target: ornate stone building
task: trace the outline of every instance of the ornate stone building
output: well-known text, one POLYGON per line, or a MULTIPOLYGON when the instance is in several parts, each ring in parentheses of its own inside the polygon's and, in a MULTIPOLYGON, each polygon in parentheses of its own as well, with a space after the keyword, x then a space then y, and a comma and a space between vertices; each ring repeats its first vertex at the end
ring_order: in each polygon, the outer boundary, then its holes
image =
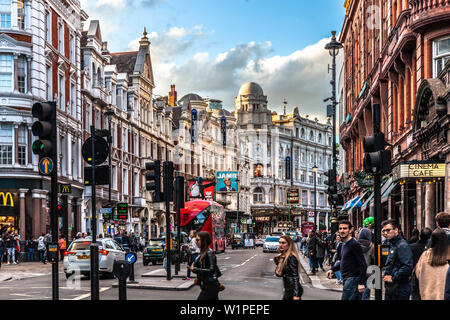
POLYGON ((77 0, 67 1, 56 1, 52 0, 40 1, 14 0, 16 1, 0 1, 1 18, 0 25, 0 152, 0 194, 4 197, 11 195, 11 201, 0 200, 0 224, 7 224, 19 230, 23 239, 39 235, 49 229, 49 201, 50 179, 38 174, 38 157, 31 153, 32 136, 31 127, 34 120, 31 115, 31 108, 34 102, 52 100, 57 101, 58 147, 58 182, 72 184, 71 196, 58 200, 65 203, 66 212, 63 222, 63 235, 80 229, 83 185, 82 180, 80 156, 82 133, 80 99, 80 35, 81 22, 88 18, 77 0))
POLYGON ((340 139, 345 151, 345 179, 349 186, 346 196, 347 200, 358 198, 350 213, 354 223, 358 225, 371 213, 373 195, 370 189, 370 180, 361 175, 363 158, 362 137, 372 134, 372 104, 381 104, 381 130, 392 147, 394 175, 385 177, 382 189, 382 218, 392 217, 399 220, 408 238, 413 228, 435 227, 434 215, 440 211, 449 210, 448 151, 444 145, 449 143, 445 133, 437 129, 430 130, 429 125, 442 122, 444 131, 446 122, 444 79, 442 75, 445 63, 450 58, 450 6, 447 1, 406 0, 368 1, 353 0, 346 2, 347 12, 340 38, 345 47, 344 70, 344 87, 345 121, 340 128, 340 139), (414 172, 413 166, 439 164, 440 170, 429 172, 414 172), (398 172, 405 165, 412 165, 411 171, 404 167, 406 171, 398 172))

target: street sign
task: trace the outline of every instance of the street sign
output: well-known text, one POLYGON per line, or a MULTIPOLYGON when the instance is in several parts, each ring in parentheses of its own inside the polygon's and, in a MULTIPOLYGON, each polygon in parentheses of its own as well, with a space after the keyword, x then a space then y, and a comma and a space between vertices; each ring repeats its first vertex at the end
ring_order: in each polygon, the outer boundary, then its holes
POLYGON ((112 208, 100 208, 99 211, 99 213, 104 214, 111 214, 112 212, 112 208))
POLYGON ((41 159, 39 163, 39 170, 41 174, 43 174, 47 175, 52 173, 54 167, 54 163, 52 159, 48 157, 45 157, 41 159))
POLYGON ((60 193, 65 194, 70 194, 71 192, 71 185, 69 184, 60 184, 60 193))
POLYGON ((134 264, 136 262, 137 258, 136 253, 132 252, 130 252, 126 254, 125 259, 125 260, 131 264, 134 264))
POLYGON ((127 220, 128 218, 128 203, 118 203, 117 206, 117 212, 116 219, 119 220, 127 220))

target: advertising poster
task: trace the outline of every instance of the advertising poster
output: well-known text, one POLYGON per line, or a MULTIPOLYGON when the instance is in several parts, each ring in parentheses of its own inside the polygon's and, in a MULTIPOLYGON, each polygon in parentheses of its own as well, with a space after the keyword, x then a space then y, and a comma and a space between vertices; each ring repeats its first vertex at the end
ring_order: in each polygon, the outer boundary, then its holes
MULTIPOLYGON (((200 186, 199 186, 197 181, 190 181, 189 184, 189 195, 190 199, 197 198, 201 198, 200 191, 200 186)), ((206 188, 205 187, 204 192, 205 200, 213 200, 214 194, 214 186, 211 186, 206 188)), ((204 180, 202 185, 206 185, 211 183, 213 181, 208 180, 204 180)))
POLYGON ((218 171, 216 177, 217 182, 216 187, 217 187, 216 191, 219 192, 237 192, 238 184, 237 186, 238 172, 236 171, 218 171))

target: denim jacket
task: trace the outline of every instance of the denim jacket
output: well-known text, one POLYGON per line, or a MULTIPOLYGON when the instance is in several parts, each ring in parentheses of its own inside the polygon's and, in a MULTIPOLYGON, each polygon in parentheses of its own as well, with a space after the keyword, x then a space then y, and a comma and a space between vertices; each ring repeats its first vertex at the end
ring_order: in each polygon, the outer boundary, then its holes
POLYGON ((413 261, 412 252, 407 242, 400 236, 397 236, 392 239, 389 242, 391 246, 389 250, 389 254, 387 258, 386 264, 385 275, 391 275, 394 282, 405 282, 409 280, 412 273, 413 267, 413 261))

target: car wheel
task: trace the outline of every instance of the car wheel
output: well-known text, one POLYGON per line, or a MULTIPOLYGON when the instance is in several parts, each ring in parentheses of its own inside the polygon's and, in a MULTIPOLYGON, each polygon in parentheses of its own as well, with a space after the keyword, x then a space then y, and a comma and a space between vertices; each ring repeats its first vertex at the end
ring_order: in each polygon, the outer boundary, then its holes
POLYGON ((152 265, 156 265, 158 263, 156 261, 152 261, 152 265))
POLYGON ((149 263, 147 262, 143 262, 144 267, 145 266, 148 266, 149 263))

